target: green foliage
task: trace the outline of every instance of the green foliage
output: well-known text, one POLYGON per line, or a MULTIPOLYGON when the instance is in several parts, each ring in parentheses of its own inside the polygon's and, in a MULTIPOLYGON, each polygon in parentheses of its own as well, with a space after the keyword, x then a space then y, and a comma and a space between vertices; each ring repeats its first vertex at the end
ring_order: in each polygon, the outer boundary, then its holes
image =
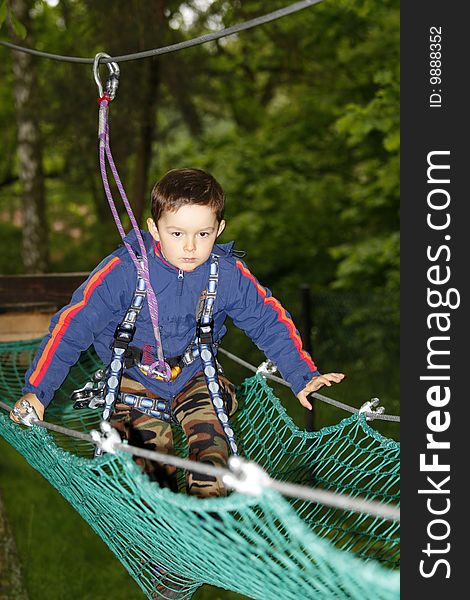
POLYGON ((21 22, 15 15, 14 13, 10 12, 10 17, 11 23, 13 30, 17 37, 21 39, 25 39, 27 35, 27 31, 26 28, 21 22))
POLYGON ((0 238, 2 241, 1 261, 4 265, 3 273, 8 275, 17 274, 21 274, 23 271, 21 262, 18 258, 18 249, 21 244, 21 230, 10 223, 0 222, 0 238))
POLYGON ((6 0, 0 0, 0 28, 6 20, 8 12, 6 0))
POLYGON ((25 26, 15 14, 11 9, 7 0, 0 0, 0 32, 3 28, 6 23, 10 25, 12 29, 15 36, 21 40, 24 40, 27 36, 28 32, 25 26))

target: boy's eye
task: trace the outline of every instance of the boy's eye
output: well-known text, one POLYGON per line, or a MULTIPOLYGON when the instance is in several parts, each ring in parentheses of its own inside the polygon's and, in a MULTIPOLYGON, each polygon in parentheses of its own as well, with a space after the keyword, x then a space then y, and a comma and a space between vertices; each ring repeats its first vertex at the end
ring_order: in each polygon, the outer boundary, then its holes
POLYGON ((207 232, 200 232, 200 234, 199 235, 204 238, 205 237, 209 236, 209 233, 207 232))

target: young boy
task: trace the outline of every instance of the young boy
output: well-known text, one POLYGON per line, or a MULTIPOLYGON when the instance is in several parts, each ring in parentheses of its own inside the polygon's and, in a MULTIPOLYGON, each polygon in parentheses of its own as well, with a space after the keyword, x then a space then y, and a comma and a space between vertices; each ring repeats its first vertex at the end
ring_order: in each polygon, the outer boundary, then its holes
MULTIPOLYGON (((143 234, 148 256, 150 280, 158 301, 158 321, 163 353, 167 361, 179 364, 182 369, 171 382, 147 377, 145 366, 156 362, 156 344, 148 304, 144 303, 136 320, 132 346, 137 352, 134 364, 127 364, 121 382, 121 393, 163 402, 171 419, 182 427, 187 438, 190 459, 215 465, 226 465, 230 450, 229 441, 215 409, 199 357, 181 367, 181 358, 195 340, 196 330, 213 261, 217 259, 218 269, 217 293, 213 310, 212 349, 214 353, 226 330, 224 322, 228 315, 277 366, 303 406, 312 409, 306 396, 322 387, 342 382, 343 373, 320 374, 308 353, 303 350, 300 337, 289 315, 268 289, 262 286, 233 251, 233 242, 215 246, 216 239, 224 230, 224 193, 219 183, 209 174, 199 169, 177 169, 169 172, 156 184, 152 192, 151 218, 147 221, 149 232, 143 234)), ((110 363, 115 332, 128 310, 134 296, 136 284, 136 269, 126 248, 120 247, 98 265, 87 280, 75 291, 70 303, 53 317, 49 333, 44 339, 25 378, 24 396, 14 405, 21 411, 20 400, 27 399, 42 420, 44 411, 82 351, 93 345, 106 366, 110 363)), ((170 452, 173 444, 170 424, 119 400, 110 421, 131 444, 170 452)), ((226 493, 222 483, 214 478, 189 473, 187 480, 188 492, 201 497, 222 495, 226 493)), ((218 377, 226 416, 230 416, 236 409, 234 386, 222 375, 218 377)), ((143 466, 152 478, 161 482, 161 467, 147 461, 143 466)), ((166 467, 163 474, 174 484, 174 470, 166 467)), ((135 233, 131 232, 126 239, 138 251, 135 233)), ((17 416, 11 412, 11 418, 19 423, 17 416)))

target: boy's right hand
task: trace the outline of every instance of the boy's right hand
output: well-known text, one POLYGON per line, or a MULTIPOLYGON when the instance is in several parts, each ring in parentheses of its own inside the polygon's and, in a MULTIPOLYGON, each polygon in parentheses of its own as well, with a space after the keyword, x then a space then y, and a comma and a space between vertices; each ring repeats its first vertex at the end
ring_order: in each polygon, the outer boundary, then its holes
MULTIPOLYGON (((43 420, 44 414, 45 409, 43 404, 39 400, 35 394, 31 393, 27 393, 21 398, 16 402, 14 408, 16 408, 23 413, 24 409, 22 408, 21 401, 25 400, 33 407, 41 421, 43 420)), ((14 415, 12 410, 9 415, 11 420, 18 424, 21 424, 21 422, 16 415, 14 415)))

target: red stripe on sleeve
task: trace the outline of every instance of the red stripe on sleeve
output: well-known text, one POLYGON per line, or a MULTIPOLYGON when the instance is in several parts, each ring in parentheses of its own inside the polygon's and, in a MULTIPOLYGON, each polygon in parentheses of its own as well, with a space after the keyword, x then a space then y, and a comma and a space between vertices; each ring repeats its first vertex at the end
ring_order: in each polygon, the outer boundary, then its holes
POLYGON ((56 350, 63 336, 66 332, 72 319, 85 307, 96 287, 99 286, 108 273, 112 271, 121 261, 118 257, 114 257, 107 264, 94 274, 85 287, 82 300, 66 309, 61 315, 51 335, 50 339, 46 345, 34 371, 29 378, 29 383, 34 386, 39 385, 43 378, 50 364, 56 350))
POLYGON ((307 352, 302 347, 302 342, 300 337, 292 320, 287 315, 285 310, 277 299, 273 297, 267 297, 266 289, 262 286, 259 283, 245 265, 239 261, 236 261, 236 265, 242 274, 253 282, 259 294, 263 299, 264 304, 269 304, 277 314, 278 320, 286 326, 290 336, 298 352, 301 359, 305 361, 312 370, 317 370, 316 366, 307 352))

